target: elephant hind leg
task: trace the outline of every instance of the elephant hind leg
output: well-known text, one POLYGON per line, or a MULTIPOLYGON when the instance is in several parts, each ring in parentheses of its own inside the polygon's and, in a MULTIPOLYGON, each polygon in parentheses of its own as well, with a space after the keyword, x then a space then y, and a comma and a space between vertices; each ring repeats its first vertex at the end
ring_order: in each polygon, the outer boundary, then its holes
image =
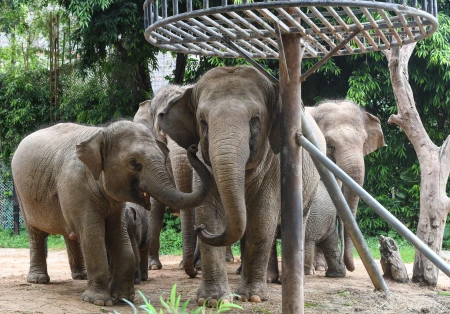
POLYGON ((27 225, 27 229, 29 238, 30 248, 30 266, 29 273, 27 277, 27 281, 31 283, 35 283, 46 284, 50 282, 50 278, 47 273, 46 254, 46 239, 48 235, 47 233, 32 226, 27 225))
POLYGON ((323 250, 326 262, 327 262, 328 268, 325 274, 326 277, 346 277, 346 269, 344 263, 341 262, 340 257, 340 251, 338 245, 338 239, 337 232, 332 232, 325 240, 317 245, 323 250))
POLYGON ((277 243, 276 239, 274 239, 270 253, 270 255, 267 268, 267 282, 270 283, 276 283, 280 280, 278 262, 277 250, 276 245, 277 247, 277 243))
POLYGON ((166 206, 155 199, 151 198, 151 210, 149 214, 149 226, 150 232, 149 245, 148 268, 152 270, 158 270, 162 268, 162 265, 159 258, 160 240, 160 234, 162 229, 165 207, 166 206))
POLYGON ((147 244, 144 248, 139 249, 139 263, 140 275, 140 279, 144 281, 148 279, 148 260, 147 258, 149 249, 147 244))
POLYGON ((313 264, 314 260, 315 252, 316 245, 314 241, 308 240, 306 238, 304 248, 305 255, 304 260, 304 271, 305 275, 312 275, 315 273, 313 264))
POLYGON ((76 241, 71 240, 66 237, 64 237, 65 242, 68 255, 69 264, 71 269, 72 277, 75 280, 83 280, 87 279, 87 273, 84 261, 84 257, 81 248, 80 243, 76 241))

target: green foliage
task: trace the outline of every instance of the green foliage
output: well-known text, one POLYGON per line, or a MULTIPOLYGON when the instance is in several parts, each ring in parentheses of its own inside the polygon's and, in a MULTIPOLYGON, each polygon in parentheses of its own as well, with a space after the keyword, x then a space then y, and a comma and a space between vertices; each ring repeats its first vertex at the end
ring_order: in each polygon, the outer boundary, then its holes
MULTIPOLYGON (((404 263, 414 263, 415 249, 409 242, 402 238, 395 232, 391 232, 387 235, 391 237, 396 241, 399 248, 399 252, 402 259, 404 263)), ((366 237, 366 242, 372 255, 376 259, 380 259, 380 253, 379 248, 380 246, 378 237, 366 237)), ((355 248, 353 254, 355 258, 359 258, 359 254, 357 252, 355 248)))
MULTIPOLYGON (((160 313, 183 314, 187 314, 187 308, 191 299, 186 300, 182 305, 181 302, 181 295, 177 296, 176 289, 176 284, 174 284, 171 290, 170 297, 166 300, 163 299, 163 296, 160 296, 160 302, 165 310, 165 312, 161 308, 158 312, 155 307, 154 307, 139 289, 138 292, 145 304, 138 307, 143 310, 143 313, 156 314, 160 313)), ((207 310, 206 305, 206 301, 203 306, 196 309, 188 313, 194 314, 221 313, 228 312, 232 310, 243 310, 242 306, 232 303, 228 303, 223 302, 223 297, 217 304, 214 308, 207 310)), ((139 312, 135 305, 131 302, 124 299, 124 301, 132 307, 135 314, 138 314, 139 312)), ((119 313, 115 311, 117 314, 119 313)))
MULTIPOLYGON (((14 235, 13 229, 8 229, 0 228, 0 248, 29 248, 29 243, 27 231, 24 229, 20 229, 19 235, 14 235)), ((65 243, 63 237, 59 235, 48 235, 47 241, 48 249, 61 249, 65 248, 65 243)))
POLYGON ((181 254, 182 252, 182 236, 180 231, 174 228, 168 227, 164 227, 161 233, 160 240, 160 248, 159 253, 162 255, 166 255, 181 254))

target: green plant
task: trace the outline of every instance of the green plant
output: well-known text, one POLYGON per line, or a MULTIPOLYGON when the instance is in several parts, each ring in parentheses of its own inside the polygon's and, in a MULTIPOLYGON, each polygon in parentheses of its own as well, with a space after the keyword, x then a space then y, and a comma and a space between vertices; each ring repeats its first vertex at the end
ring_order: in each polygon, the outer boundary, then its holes
MULTIPOLYGON (((161 295, 160 297, 160 301, 166 312, 161 308, 158 312, 156 309, 147 299, 143 293, 139 289, 138 292, 145 304, 138 307, 143 310, 144 313, 155 314, 159 314, 167 313, 174 314, 187 314, 187 308, 191 299, 186 300, 182 305, 181 302, 181 295, 177 296, 176 289, 176 284, 174 284, 171 290, 170 297, 165 301, 161 295)), ((232 303, 224 303, 222 298, 220 299, 216 306, 208 311, 206 307, 206 302, 200 307, 190 312, 191 314, 195 314, 218 313, 222 313, 230 311, 234 309, 242 310, 243 308, 239 305, 232 303)), ((135 305, 131 302, 125 299, 122 300, 132 307, 135 314, 138 314, 139 312, 135 305)), ((120 314, 119 313, 115 311, 116 314, 120 314)))
MULTIPOLYGON (((29 248, 29 244, 28 235, 25 229, 20 229, 19 235, 14 235, 13 230, 9 229, 0 228, 0 248, 29 248)), ((47 243, 48 249, 61 249, 65 248, 65 243, 63 237, 60 235, 49 235, 47 239, 47 243)))

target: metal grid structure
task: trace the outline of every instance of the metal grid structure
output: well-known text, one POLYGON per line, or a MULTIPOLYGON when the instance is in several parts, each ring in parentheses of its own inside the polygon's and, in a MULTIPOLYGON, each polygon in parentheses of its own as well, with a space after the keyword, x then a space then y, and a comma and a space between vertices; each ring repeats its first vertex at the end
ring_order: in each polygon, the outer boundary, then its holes
POLYGON ((411 1, 399 0, 397 4, 390 1, 325 1, 321 0, 285 1, 256 1, 252 3, 242 0, 241 4, 229 5, 226 0, 218 1, 203 0, 203 9, 193 9, 192 0, 188 0, 186 7, 178 7, 178 0, 169 1, 147 0, 144 5, 145 36, 150 43, 165 49, 184 53, 234 58, 242 57, 226 43, 231 41, 242 49, 251 57, 259 59, 279 59, 279 49, 277 39, 281 33, 297 33, 301 35, 302 43, 306 49, 303 57, 308 58, 325 56, 354 32, 360 32, 335 52, 336 56, 377 51, 418 41, 431 35, 438 28, 436 0, 411 1))

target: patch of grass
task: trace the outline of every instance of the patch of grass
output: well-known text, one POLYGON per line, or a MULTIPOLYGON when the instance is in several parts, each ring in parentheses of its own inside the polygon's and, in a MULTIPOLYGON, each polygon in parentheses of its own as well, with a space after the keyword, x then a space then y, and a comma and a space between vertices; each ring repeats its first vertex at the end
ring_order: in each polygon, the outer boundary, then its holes
MULTIPOLYGON (((399 247, 400 255, 404 263, 410 263, 414 262, 415 249, 409 242, 404 239, 400 238, 396 238, 394 239, 399 247)), ((366 238, 367 244, 371 253, 375 259, 381 259, 379 248, 379 238, 375 237, 366 238)), ((354 257, 359 259, 359 255, 354 247, 354 257)))
POLYGON ((164 227, 161 233, 160 240, 160 246, 159 255, 182 255, 182 233, 174 228, 168 227, 164 227))
POLYGON ((437 294, 441 296, 443 296, 450 297, 450 292, 444 291, 437 291, 437 294))
MULTIPOLYGON (((29 248, 29 244, 28 235, 26 229, 21 229, 19 235, 14 235, 13 229, 8 229, 0 228, 0 248, 29 248)), ((60 235, 49 235, 47 241, 48 249, 53 250, 57 250, 65 248, 65 243, 63 237, 60 235)))

